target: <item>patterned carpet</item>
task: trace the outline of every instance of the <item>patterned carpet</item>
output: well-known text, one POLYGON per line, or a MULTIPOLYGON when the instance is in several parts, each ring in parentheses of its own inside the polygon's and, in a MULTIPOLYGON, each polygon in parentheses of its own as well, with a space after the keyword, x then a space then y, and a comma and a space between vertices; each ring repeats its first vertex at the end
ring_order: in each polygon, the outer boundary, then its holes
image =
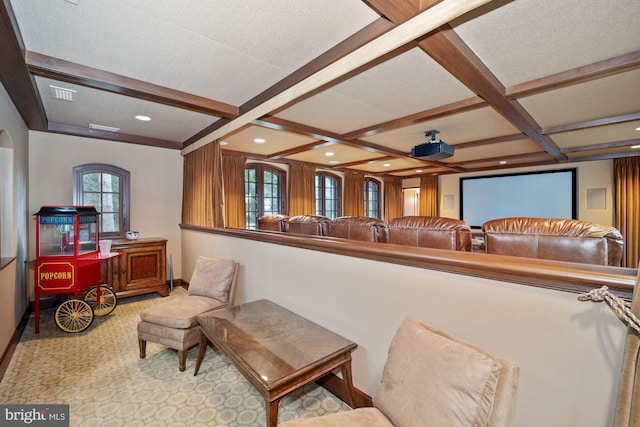
MULTIPOLYGON (((120 300, 115 310, 109 316, 97 317, 86 331, 71 334, 60 331, 54 321, 54 309, 41 311, 40 334, 34 335, 34 317, 30 319, 0 385, 0 402, 8 404, 70 404, 70 426, 84 427, 157 426, 266 426, 264 400, 219 351, 209 348, 198 375, 193 376, 197 347, 189 350, 186 372, 178 372, 177 351, 148 342, 146 359, 139 359, 136 329, 138 314, 142 309, 166 300, 152 295, 120 300)), ((312 384, 285 398, 280 402, 279 422, 295 418, 310 417, 340 411, 349 408, 322 387, 312 384)), ((184 289, 176 288, 168 298, 175 298, 185 293, 184 289)))

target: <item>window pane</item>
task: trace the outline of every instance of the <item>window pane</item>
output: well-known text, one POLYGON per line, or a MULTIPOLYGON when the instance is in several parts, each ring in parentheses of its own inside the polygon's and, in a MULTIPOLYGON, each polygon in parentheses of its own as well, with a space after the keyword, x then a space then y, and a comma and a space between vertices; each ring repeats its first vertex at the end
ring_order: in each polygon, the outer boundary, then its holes
POLYGON ((245 199, 246 221, 246 227, 250 229, 257 229, 257 218, 263 215, 276 214, 281 213, 283 202, 281 195, 282 188, 281 183, 285 177, 283 173, 273 169, 269 166, 265 165, 249 165, 245 170, 245 199))
POLYGON ((120 231, 120 227, 118 219, 118 215, 114 213, 108 213, 100 215, 101 225, 101 232, 116 232, 120 231))
POLYGON ((119 176, 110 174, 104 173, 102 175, 102 192, 119 192, 119 176))
POLYGON ((103 193, 102 198, 103 203, 102 204, 102 213, 115 212, 119 212, 119 194, 109 193, 103 193))
POLYGON ((100 194, 98 193, 84 193, 83 197, 83 201, 82 204, 86 206, 94 206, 98 212, 102 211, 101 207, 100 198, 100 194))
POLYGON ((100 173, 89 173, 83 175, 83 191, 88 192, 100 192, 100 173))

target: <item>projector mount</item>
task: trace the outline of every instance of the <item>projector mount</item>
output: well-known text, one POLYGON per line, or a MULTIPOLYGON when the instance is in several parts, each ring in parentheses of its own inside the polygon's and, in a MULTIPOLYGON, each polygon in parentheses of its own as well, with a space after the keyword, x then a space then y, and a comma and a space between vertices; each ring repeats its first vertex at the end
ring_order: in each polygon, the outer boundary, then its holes
POLYGON ((425 132, 425 136, 431 139, 425 142, 430 143, 435 143, 442 142, 436 138, 436 134, 440 132, 436 130, 430 130, 425 132))

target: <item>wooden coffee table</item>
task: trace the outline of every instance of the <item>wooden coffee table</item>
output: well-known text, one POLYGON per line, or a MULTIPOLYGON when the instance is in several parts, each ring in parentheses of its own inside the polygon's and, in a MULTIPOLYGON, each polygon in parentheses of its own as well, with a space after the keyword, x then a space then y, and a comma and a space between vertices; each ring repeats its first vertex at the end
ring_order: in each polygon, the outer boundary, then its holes
POLYGON ((197 375, 209 341, 221 351, 262 395, 265 399, 267 427, 276 427, 279 401, 282 397, 340 367, 343 380, 346 387, 347 403, 353 408, 354 389, 352 381, 351 362, 351 353, 358 345, 268 300, 259 300, 225 309, 215 310, 201 314, 197 318, 203 334, 199 347, 194 375, 197 375))

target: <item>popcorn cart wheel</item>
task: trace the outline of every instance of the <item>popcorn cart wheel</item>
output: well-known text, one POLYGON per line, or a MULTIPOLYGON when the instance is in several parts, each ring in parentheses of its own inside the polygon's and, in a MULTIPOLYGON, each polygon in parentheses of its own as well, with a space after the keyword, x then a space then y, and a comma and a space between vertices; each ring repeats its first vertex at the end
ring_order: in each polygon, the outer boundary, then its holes
POLYGON ((65 332, 73 333, 80 332, 88 328, 94 320, 94 311, 90 304, 85 301, 80 299, 72 298, 61 303, 56 310, 54 318, 57 326, 65 332))
POLYGON ((98 293, 97 287, 93 287, 89 289, 83 298, 85 302, 89 303, 93 310, 95 316, 105 316, 111 313, 115 308, 117 304, 117 295, 109 288, 101 285, 99 290, 100 298, 97 297, 98 293))

